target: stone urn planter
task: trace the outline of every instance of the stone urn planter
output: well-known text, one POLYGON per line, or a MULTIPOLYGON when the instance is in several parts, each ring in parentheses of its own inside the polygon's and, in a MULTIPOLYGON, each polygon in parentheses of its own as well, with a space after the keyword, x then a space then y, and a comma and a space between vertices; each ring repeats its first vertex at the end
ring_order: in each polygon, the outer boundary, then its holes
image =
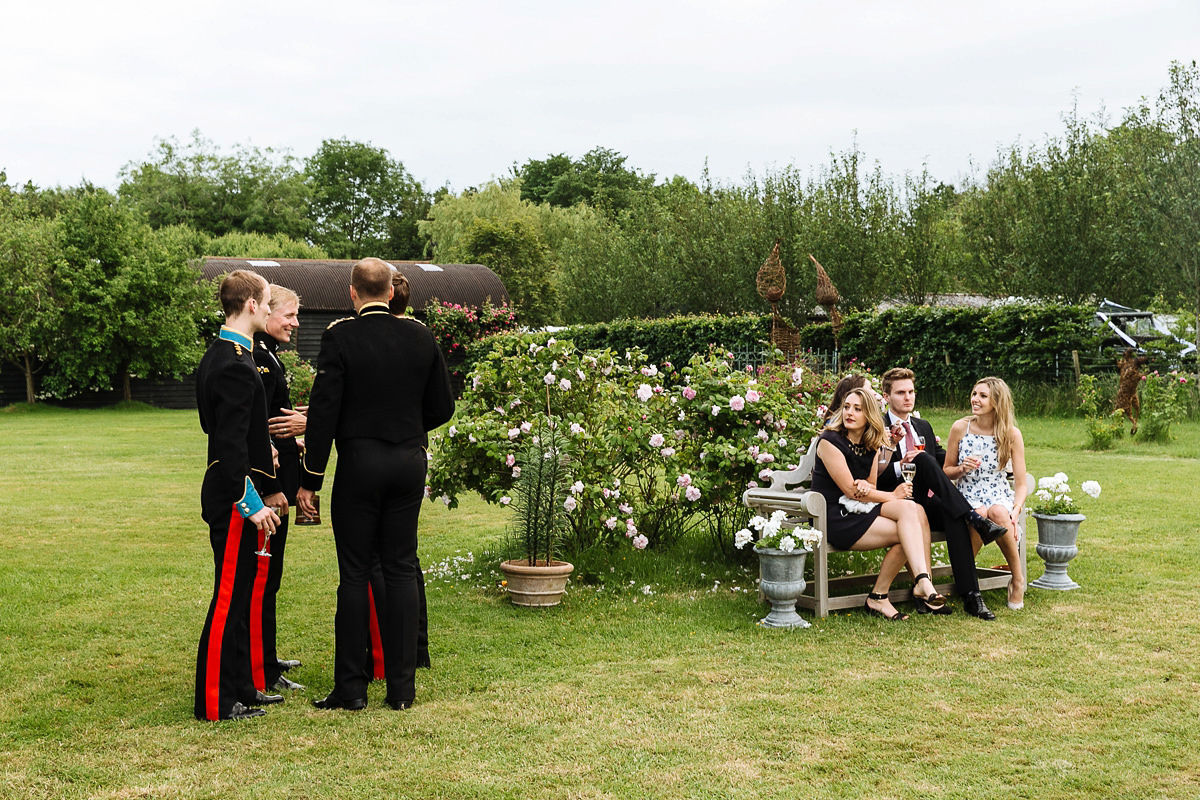
POLYGON ((771 612, 757 624, 765 627, 789 629, 810 627, 810 623, 803 619, 796 611, 796 602, 806 587, 804 576, 805 559, 809 551, 803 548, 789 551, 766 548, 756 548, 760 566, 760 589, 771 605, 771 612))
POLYGON ((506 587, 511 601, 514 605, 526 607, 546 607, 558 605, 566 591, 566 585, 573 568, 571 563, 554 560, 548 566, 544 560, 539 560, 536 566, 530 566, 527 559, 515 559, 500 563, 500 568, 506 577, 506 587))
POLYGON ((1081 514, 1067 514, 1047 515, 1034 512, 1032 516, 1036 519, 1038 531, 1037 554, 1045 563, 1045 571, 1043 575, 1029 584, 1035 588, 1056 590, 1072 590, 1081 587, 1067 575, 1067 564, 1078 554, 1077 537, 1080 524, 1087 518, 1081 514))

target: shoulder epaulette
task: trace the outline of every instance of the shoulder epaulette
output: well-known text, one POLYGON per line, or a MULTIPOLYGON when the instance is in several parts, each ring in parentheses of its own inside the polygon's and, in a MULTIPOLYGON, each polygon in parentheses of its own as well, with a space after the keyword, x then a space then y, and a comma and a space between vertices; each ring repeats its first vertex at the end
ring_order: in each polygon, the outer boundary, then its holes
POLYGON ((411 321, 423 327, 427 327, 427 325, 422 321, 414 317, 407 316, 398 317, 398 319, 411 321))
POLYGON ((355 317, 352 316, 348 317, 340 318, 333 321, 327 326, 327 330, 330 329, 339 324, 345 322, 349 320, 355 319, 355 317))
POLYGON ((244 358, 246 352, 244 348, 240 343, 236 342, 232 342, 234 349, 236 357, 240 359, 244 358))

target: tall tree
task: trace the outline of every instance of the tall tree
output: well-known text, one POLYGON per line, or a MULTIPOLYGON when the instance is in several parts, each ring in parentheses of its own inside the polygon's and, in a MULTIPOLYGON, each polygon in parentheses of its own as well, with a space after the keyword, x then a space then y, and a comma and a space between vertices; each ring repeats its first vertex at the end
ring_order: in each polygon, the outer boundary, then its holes
POLYGON ((235 145, 231 154, 225 154, 196 129, 190 141, 181 145, 175 137, 158 140, 148 161, 128 163, 121 171, 122 182, 118 192, 122 201, 140 212, 154 229, 175 224, 187 225, 212 236, 221 236, 231 232, 247 232, 271 235, 280 233, 293 238, 304 238, 309 232, 308 204, 309 192, 295 158, 287 151, 264 150, 247 145, 235 145))
POLYGON ((312 193, 313 239, 332 256, 338 258, 359 258, 371 255, 387 258, 418 258, 422 254, 416 223, 428 213, 430 200, 419 183, 405 169, 402 163, 391 158, 387 150, 347 139, 326 139, 313 156, 306 159, 305 172, 312 193))
POLYGON ((62 215, 64 268, 55 273, 55 293, 65 320, 70 320, 70 346, 62 349, 51 364, 44 386, 59 397, 79 391, 111 388, 115 378, 122 382, 124 398, 131 399, 130 377, 180 377, 194 368, 203 352, 198 323, 211 313, 213 302, 196 266, 188 261, 185 244, 172 231, 159 235, 107 192, 84 185, 62 215))
POLYGON ((52 293, 55 271, 62 268, 61 227, 55 220, 38 215, 26 216, 14 208, 11 200, 7 203, 0 202, 0 356, 24 374, 26 403, 36 402, 35 376, 63 345, 61 310, 52 293))
POLYGON ((652 189, 655 175, 643 175, 638 171, 625 166, 628 157, 608 148, 596 147, 574 162, 564 154, 550 155, 544 160, 531 160, 513 170, 522 182, 522 198, 534 202, 545 202, 557 207, 568 207, 583 202, 612 215, 629 206, 637 194, 652 189))

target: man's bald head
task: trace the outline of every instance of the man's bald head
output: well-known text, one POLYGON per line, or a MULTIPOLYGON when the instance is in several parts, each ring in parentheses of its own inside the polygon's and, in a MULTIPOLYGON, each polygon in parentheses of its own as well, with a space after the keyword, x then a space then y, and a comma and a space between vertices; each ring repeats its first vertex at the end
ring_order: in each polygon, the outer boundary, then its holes
POLYGON ((391 295, 393 268, 385 262, 378 258, 368 257, 357 262, 352 269, 351 286, 355 291, 360 301, 365 302, 388 301, 391 295))

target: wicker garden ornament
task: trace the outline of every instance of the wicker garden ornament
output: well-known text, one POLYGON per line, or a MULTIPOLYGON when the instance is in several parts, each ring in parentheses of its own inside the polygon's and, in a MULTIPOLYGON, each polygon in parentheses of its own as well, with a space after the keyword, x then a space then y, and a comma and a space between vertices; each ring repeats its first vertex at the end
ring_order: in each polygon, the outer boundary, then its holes
POLYGON ((818 303, 827 309, 833 328, 835 347, 839 347, 839 337, 843 319, 837 309, 837 304, 840 298, 836 288, 825 270, 812 254, 808 255, 816 267, 817 273, 816 299, 818 303))
POLYGON ((790 359, 799 348, 799 334, 791 324, 778 313, 778 304, 786 290, 786 274, 779 255, 780 239, 777 238, 771 253, 757 273, 756 280, 757 292, 770 304, 772 315, 772 328, 771 341, 774 348, 780 350, 786 359, 790 359))

